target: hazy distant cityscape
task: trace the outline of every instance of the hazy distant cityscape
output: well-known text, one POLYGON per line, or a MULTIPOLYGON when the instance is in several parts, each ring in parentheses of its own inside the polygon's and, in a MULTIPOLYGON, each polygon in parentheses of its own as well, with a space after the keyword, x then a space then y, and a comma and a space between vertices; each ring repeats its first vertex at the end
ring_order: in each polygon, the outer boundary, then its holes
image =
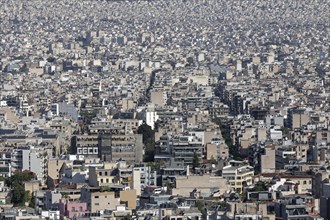
POLYGON ((78 220, 253 220, 330 220, 330 0, 81 0, 0 0, 0 220, 48 219, 53 220, 73 219, 78 220))

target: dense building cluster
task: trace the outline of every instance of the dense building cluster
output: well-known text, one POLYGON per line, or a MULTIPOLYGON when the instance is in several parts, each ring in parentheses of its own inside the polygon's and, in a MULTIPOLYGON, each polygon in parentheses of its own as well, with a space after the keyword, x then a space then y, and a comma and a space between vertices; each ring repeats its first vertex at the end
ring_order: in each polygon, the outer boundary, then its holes
POLYGON ((164 0, 29 0, 0 0, 0 219, 30 219, 123 220, 127 219, 166 220, 211 219, 232 220, 255 219, 314 220, 330 219, 330 12, 329 0, 164 0))

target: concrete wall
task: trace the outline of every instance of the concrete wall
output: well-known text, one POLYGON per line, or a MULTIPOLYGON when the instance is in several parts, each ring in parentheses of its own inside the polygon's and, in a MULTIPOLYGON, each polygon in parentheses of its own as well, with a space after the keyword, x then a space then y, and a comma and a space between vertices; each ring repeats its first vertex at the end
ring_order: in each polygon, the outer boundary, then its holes
POLYGON ((266 154, 261 156, 261 173, 271 173, 275 172, 275 149, 269 148, 265 148, 266 154))
POLYGON ((165 106, 166 102, 165 95, 163 90, 159 90, 161 91, 151 91, 151 95, 150 100, 152 103, 161 107, 165 106))
POLYGON ((220 194, 224 193, 227 190, 231 188, 227 183, 227 180, 221 177, 209 176, 210 175, 205 175, 203 176, 176 176, 176 188, 172 190, 172 195, 176 195, 178 194, 184 196, 189 196, 191 192, 195 189, 199 190, 203 190, 204 192, 209 191, 215 190, 217 187, 220 191, 220 194))
POLYGON ((120 201, 119 198, 115 198, 115 196, 114 192, 94 192, 96 193, 91 193, 91 212, 95 213, 96 212, 107 209, 114 210, 115 210, 116 206, 120 205, 120 201))
POLYGON ((136 204, 137 197, 137 193, 136 190, 126 190, 124 191, 120 191, 120 201, 122 202, 126 202, 127 204, 127 208, 130 209, 136 209, 137 202, 136 204))

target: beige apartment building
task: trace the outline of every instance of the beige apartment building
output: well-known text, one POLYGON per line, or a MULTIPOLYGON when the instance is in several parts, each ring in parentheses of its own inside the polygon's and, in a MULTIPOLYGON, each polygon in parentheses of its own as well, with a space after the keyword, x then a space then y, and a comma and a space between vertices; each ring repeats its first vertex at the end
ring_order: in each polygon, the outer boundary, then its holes
POLYGON ((103 168, 89 167, 89 183, 90 185, 95 187, 98 186, 107 186, 115 184, 119 183, 118 182, 118 177, 117 177, 111 173, 113 173, 113 168, 103 168))
POLYGON ((114 192, 93 192, 95 193, 91 193, 91 212, 94 213, 98 212, 102 210, 108 209, 112 210, 116 209, 116 206, 120 205, 120 198, 116 198, 114 192))
POLYGON ((224 166, 222 173, 223 178, 227 179, 230 185, 236 192, 240 193, 243 191, 243 187, 252 185, 253 182, 252 182, 254 174, 254 168, 248 165, 235 166, 229 165, 225 167, 224 166))

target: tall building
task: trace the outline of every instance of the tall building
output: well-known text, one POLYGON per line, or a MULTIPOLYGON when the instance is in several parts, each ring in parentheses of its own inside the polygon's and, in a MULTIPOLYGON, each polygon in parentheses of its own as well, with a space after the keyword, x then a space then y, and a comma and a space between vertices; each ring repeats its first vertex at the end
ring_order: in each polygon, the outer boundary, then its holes
POLYGON ((43 184, 45 184, 47 180, 48 172, 47 173, 48 167, 48 161, 49 155, 51 155, 47 149, 40 147, 26 146, 19 149, 15 149, 13 150, 11 160, 11 164, 12 172, 20 171, 26 171, 24 170, 30 171, 36 174, 38 180, 43 184))
POLYGON ((290 127, 291 129, 300 128, 304 125, 307 125, 310 120, 309 116, 306 112, 305 109, 290 109, 288 110, 287 121, 287 127, 290 127))
POLYGON ((155 126, 155 122, 159 119, 159 115, 157 113, 154 109, 148 109, 146 112, 146 124, 150 126, 153 130, 155 126))
POLYGON ((137 190, 136 191, 136 193, 139 197, 141 194, 141 174, 139 169, 138 168, 134 168, 133 171, 133 189, 137 190))
POLYGON ((143 149, 142 134, 99 134, 99 156, 102 160, 111 162, 112 161, 126 161, 129 163, 137 163, 142 162, 143 158, 143 149))
POLYGON ((161 137, 160 136, 160 140, 157 144, 156 149, 156 153, 155 160, 170 160, 170 158, 174 158, 178 161, 183 161, 185 165, 192 165, 194 156, 197 155, 200 161, 202 160, 204 152, 204 146, 201 138, 196 136, 190 135, 181 135, 170 137, 165 135, 161 137))
POLYGON ((325 219, 330 219, 330 183, 322 183, 323 187, 322 188, 323 193, 322 191, 323 196, 321 196, 320 201, 320 215, 325 219))
POLYGON ((71 142, 71 149, 73 154, 82 155, 86 157, 87 158, 97 158, 99 154, 98 143, 98 135, 94 134, 89 134, 91 135, 76 135, 72 137, 71 142))

